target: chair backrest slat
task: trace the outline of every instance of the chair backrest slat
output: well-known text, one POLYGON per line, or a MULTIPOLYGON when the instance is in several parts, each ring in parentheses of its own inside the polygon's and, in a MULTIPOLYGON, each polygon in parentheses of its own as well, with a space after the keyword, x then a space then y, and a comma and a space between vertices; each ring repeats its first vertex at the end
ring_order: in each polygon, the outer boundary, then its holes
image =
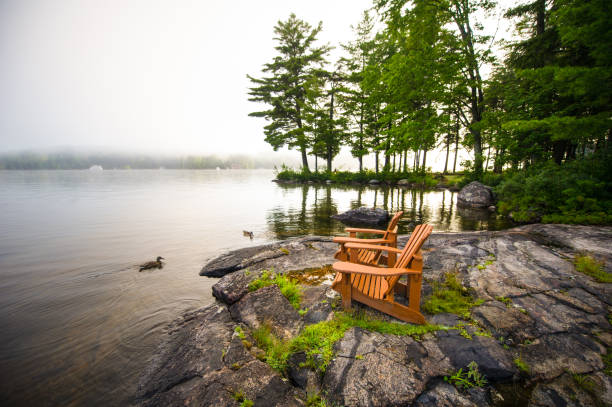
POLYGON ((403 211, 398 211, 400 212, 395 213, 391 220, 390 221, 384 235, 383 236, 384 239, 388 239, 390 234, 393 233, 397 233, 397 225, 399 221, 399 220, 403 214, 403 211))
POLYGON ((415 254, 419 251, 424 242, 431 233, 433 229, 433 227, 427 224, 417 225, 410 238, 398 259, 396 260, 395 268, 403 268, 407 267, 410 262, 413 258, 415 254))

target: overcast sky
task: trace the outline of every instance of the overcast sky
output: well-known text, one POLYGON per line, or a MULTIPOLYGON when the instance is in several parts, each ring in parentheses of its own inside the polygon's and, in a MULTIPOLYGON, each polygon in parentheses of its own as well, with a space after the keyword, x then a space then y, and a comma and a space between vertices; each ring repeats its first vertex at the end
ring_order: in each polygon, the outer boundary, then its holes
POLYGON ((365 9, 371 7, 371 0, 260 0, 225 1, 149 0, 0 0, 0 151, 65 147, 196 154, 239 152, 254 153, 272 151, 263 140, 264 120, 246 116, 258 105, 247 101, 248 75, 260 76, 260 68, 274 56, 273 28, 277 21, 287 19, 291 12, 314 25, 323 20, 320 42, 335 45, 352 39, 351 25, 356 25, 365 9))

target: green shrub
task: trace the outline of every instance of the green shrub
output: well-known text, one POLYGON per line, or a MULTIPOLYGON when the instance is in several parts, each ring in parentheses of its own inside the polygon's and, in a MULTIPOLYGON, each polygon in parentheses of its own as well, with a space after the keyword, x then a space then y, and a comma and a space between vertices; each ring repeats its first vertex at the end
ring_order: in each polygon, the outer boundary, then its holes
POLYGON ((326 172, 299 172, 283 166, 280 171, 276 171, 276 179, 284 181, 288 181, 305 182, 309 181, 316 182, 324 182, 328 180, 338 184, 359 183, 365 184, 373 179, 394 184, 401 179, 407 179, 411 182, 426 188, 431 188, 436 186, 439 182, 430 174, 406 172, 392 172, 384 171, 377 173, 371 170, 365 170, 361 172, 340 171, 326 172))
POLYGON ((612 165, 604 159, 594 155, 588 158, 559 165, 548 163, 533 167, 526 171, 508 173, 495 189, 499 201, 498 206, 500 213, 511 216, 517 222, 533 222, 587 224, 612 224, 612 186, 610 176, 612 165))

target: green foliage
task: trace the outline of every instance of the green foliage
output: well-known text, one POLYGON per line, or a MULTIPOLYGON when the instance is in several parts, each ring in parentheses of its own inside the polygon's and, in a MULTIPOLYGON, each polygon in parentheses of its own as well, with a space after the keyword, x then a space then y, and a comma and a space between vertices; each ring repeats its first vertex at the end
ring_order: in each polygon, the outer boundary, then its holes
POLYGON ((236 326, 234 329, 234 332, 238 334, 238 336, 241 340, 245 340, 246 338, 244 332, 240 326, 236 326))
POLYGON ((276 150, 286 145, 290 148, 297 148, 301 151, 303 168, 308 172, 308 163, 306 159, 306 151, 311 143, 305 125, 306 118, 305 113, 309 110, 314 110, 311 94, 316 90, 320 70, 325 61, 325 57, 329 50, 329 46, 316 46, 315 43, 322 28, 321 22, 315 28, 291 14, 287 21, 279 21, 274 28, 275 38, 278 44, 275 48, 279 53, 271 62, 264 65, 263 72, 269 75, 262 78, 248 77, 255 87, 250 88, 249 101, 264 103, 268 106, 267 110, 250 113, 249 116, 265 118, 268 123, 264 129, 266 140, 276 150))
POLYGON ((606 283, 612 283, 612 275, 604 270, 604 266, 603 262, 601 262, 588 255, 576 255, 574 259, 574 263, 576 270, 580 272, 590 276, 599 282, 606 283))
POLYGON ((484 375, 479 372, 477 363, 474 360, 467 365, 467 370, 465 371, 461 368, 453 374, 449 376, 445 376, 444 380, 452 384, 457 388, 465 390, 469 389, 473 387, 482 387, 486 385, 487 381, 484 375))
POLYGON ((407 335, 418 338, 426 333, 449 328, 436 325, 414 325, 380 320, 362 313, 351 314, 342 312, 337 312, 333 319, 306 326, 298 336, 288 341, 283 341, 275 336, 267 325, 263 325, 252 332, 253 337, 259 347, 265 351, 265 360, 271 367, 280 372, 285 372, 287 365, 287 359, 293 353, 304 352, 306 356, 305 366, 320 372, 324 372, 334 356, 333 349, 334 344, 343 337, 346 331, 354 326, 367 330, 386 334, 407 335))
POLYGON ((252 281, 248 286, 249 291, 255 291, 261 288, 275 284, 278 286, 281 292, 289 301, 296 310, 299 310, 302 294, 300 285, 294 280, 288 278, 282 274, 276 274, 268 270, 264 270, 259 278, 252 281))
POLYGON ((244 393, 243 391, 235 391, 232 395, 232 396, 236 401, 240 403, 240 407, 253 407, 253 401, 248 399, 244 393))
POLYGON ((435 325, 415 325, 384 321, 369 316, 364 313, 350 313, 338 312, 331 321, 325 321, 305 327, 298 337, 293 340, 291 346, 292 352, 305 352, 307 358, 306 366, 321 372, 325 371, 333 356, 333 344, 343 338, 345 331, 353 327, 358 327, 365 330, 387 334, 406 336, 420 337, 426 333, 447 328, 435 325))
POLYGON ((513 361, 516 366, 519 370, 521 372, 525 374, 529 374, 530 370, 530 368, 528 364, 524 361, 522 360, 520 356, 517 356, 513 361))
POLYGON ((469 311, 476 303, 469 293, 467 289, 463 287, 457 277, 457 273, 450 272, 445 274, 445 280, 441 283, 436 281, 432 282, 433 294, 422 304, 422 309, 426 312, 430 314, 447 313, 451 313, 462 316, 469 316, 469 311))
POLYGON ((593 380, 593 379, 588 376, 584 374, 573 373, 572 377, 575 383, 582 389, 592 394, 594 393, 596 387, 596 383, 593 380))
POLYGON ((612 348, 608 347, 606 349, 606 354, 602 356, 602 357, 604 364, 604 368, 603 372, 608 376, 612 377, 612 348))
POLYGON ((313 394, 308 394, 306 402, 306 407, 331 407, 332 405, 323 397, 322 397, 320 393, 311 393, 313 394))
POLYGON ((510 298, 503 296, 499 296, 495 298, 496 300, 501 302, 505 304, 506 306, 506 307, 510 308, 512 305, 512 301, 510 298))
POLYGON ((612 165, 601 157, 597 156, 582 160, 573 161, 560 166, 553 163, 549 163, 531 169, 527 171, 511 173, 495 188, 499 201, 498 205, 500 213, 511 216, 517 222, 574 223, 585 224, 612 224, 612 192, 610 177, 612 165))
POLYGON ((265 351, 265 362, 271 366, 275 370, 282 374, 286 371, 287 364, 287 360, 290 354, 290 343, 277 337, 272 333, 270 327, 266 324, 262 324, 258 329, 253 330, 252 335, 258 347, 265 351))
POLYGON ((399 180, 406 179, 417 188, 434 188, 439 182, 431 174, 427 174, 406 172, 379 172, 378 174, 371 170, 365 170, 361 172, 338 171, 328 172, 318 172, 296 171, 283 166, 281 170, 277 172, 276 176, 278 180, 287 181, 293 181, 302 183, 310 181, 322 183, 329 180, 337 184, 359 183, 366 184, 373 179, 393 184, 397 183, 399 180))

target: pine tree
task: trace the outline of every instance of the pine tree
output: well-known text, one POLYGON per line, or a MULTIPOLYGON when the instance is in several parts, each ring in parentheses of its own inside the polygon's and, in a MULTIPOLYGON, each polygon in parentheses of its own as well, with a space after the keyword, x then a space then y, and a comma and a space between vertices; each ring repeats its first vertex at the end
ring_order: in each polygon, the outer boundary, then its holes
POLYGON ((270 75, 259 78, 248 76, 255 86, 249 89, 250 101, 257 102, 262 102, 269 105, 269 109, 250 113, 251 117, 263 117, 270 123, 264 127, 265 139, 275 150, 286 145, 290 148, 296 148, 301 152, 303 169, 308 172, 307 150, 311 146, 311 142, 305 130, 304 114, 307 109, 309 86, 317 82, 313 80, 318 69, 322 68, 325 63, 325 57, 329 50, 329 46, 315 46, 317 36, 323 27, 321 22, 315 28, 291 14, 287 21, 279 21, 274 29, 275 39, 279 44, 275 47, 279 54, 270 63, 266 63, 262 71, 270 75))

